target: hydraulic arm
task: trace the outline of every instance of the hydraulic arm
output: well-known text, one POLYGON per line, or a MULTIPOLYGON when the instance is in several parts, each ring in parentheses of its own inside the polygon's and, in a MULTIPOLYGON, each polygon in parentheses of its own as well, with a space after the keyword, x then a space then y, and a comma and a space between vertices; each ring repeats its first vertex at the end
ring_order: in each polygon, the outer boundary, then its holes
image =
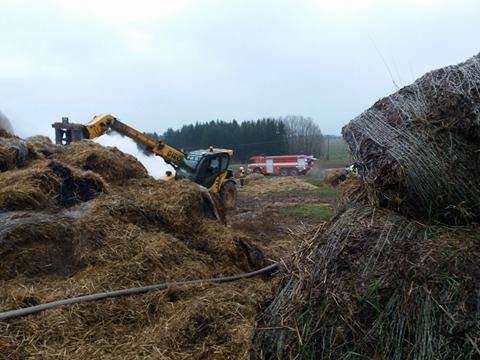
POLYGON ((121 134, 129 137, 135 141, 145 146, 148 151, 160 156, 168 163, 175 167, 179 166, 185 155, 184 153, 160 141, 154 139, 148 136, 120 121, 112 115, 107 114, 94 117, 90 122, 85 125, 85 130, 87 133, 89 139, 94 139, 106 133, 109 129, 113 129, 121 134))

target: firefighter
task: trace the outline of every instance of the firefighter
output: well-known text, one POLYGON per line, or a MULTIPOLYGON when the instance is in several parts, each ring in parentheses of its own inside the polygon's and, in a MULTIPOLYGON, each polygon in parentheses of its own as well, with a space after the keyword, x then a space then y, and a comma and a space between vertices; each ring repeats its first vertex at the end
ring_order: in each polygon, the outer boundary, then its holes
POLYGON ((240 184, 243 188, 244 185, 245 173, 244 167, 242 165, 239 170, 239 176, 240 184))

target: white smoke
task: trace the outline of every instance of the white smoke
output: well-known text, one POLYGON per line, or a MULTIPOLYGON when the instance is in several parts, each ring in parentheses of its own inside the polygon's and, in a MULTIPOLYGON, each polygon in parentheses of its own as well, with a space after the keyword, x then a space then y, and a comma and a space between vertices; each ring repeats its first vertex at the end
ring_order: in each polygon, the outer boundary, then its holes
POLYGON ((13 130, 13 128, 10 122, 6 116, 0 111, 0 128, 5 130, 12 134, 14 133, 13 130))
POLYGON ((139 150, 135 142, 129 138, 113 132, 94 140, 98 143, 104 146, 116 147, 123 152, 135 156, 146 168, 151 176, 158 178, 165 175, 166 170, 174 172, 174 168, 169 165, 159 156, 149 156, 139 150))

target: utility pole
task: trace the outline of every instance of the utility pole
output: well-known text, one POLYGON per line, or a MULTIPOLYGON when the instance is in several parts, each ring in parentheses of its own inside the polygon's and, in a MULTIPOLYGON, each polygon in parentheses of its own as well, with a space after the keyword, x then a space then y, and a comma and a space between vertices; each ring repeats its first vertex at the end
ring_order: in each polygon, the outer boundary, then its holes
POLYGON ((327 135, 327 149, 326 160, 329 160, 330 143, 330 136, 327 135))

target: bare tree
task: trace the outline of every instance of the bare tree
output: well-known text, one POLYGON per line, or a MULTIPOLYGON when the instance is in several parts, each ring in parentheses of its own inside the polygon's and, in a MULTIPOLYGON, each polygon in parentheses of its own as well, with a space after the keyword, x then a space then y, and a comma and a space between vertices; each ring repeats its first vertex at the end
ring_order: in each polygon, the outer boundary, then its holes
POLYGON ((312 118, 294 115, 290 115, 280 119, 286 125, 289 153, 303 153, 309 155, 313 155, 320 158, 323 154, 324 144, 324 139, 320 127, 312 118))

